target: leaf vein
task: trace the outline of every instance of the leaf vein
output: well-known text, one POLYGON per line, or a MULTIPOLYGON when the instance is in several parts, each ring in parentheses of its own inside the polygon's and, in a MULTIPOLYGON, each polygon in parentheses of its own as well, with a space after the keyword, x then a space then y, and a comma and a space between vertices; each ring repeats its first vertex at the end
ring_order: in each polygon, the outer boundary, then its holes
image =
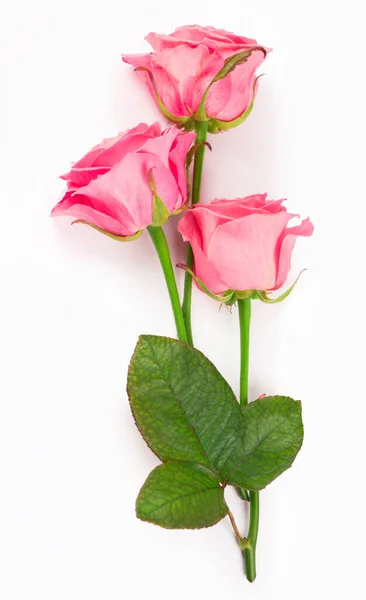
POLYGON ((249 456, 275 431, 278 429, 280 429, 283 424, 284 423, 279 423, 281 424, 276 424, 276 426, 272 429, 266 433, 266 435, 261 438, 256 445, 252 447, 252 449, 243 456, 242 457, 238 462, 229 472, 225 478, 224 484, 226 484, 229 479, 233 473, 244 461, 249 456))
POLYGON ((155 513, 163 508, 168 504, 172 504, 181 500, 188 497, 192 496, 199 495, 214 491, 220 491, 221 488, 215 487, 210 487, 212 488, 208 488, 201 490, 193 491, 186 494, 184 494, 174 499, 170 500, 167 501, 155 508, 146 512, 150 515, 151 515, 155 513))
POLYGON ((156 364, 160 370, 163 379, 171 391, 179 409, 184 417, 200 448, 207 463, 210 467, 217 480, 219 481, 219 476, 211 462, 200 440, 198 435, 193 426, 190 422, 171 384, 165 376, 159 362, 158 358, 155 353, 154 349, 149 340, 146 340, 149 346, 152 354, 155 359, 156 364))

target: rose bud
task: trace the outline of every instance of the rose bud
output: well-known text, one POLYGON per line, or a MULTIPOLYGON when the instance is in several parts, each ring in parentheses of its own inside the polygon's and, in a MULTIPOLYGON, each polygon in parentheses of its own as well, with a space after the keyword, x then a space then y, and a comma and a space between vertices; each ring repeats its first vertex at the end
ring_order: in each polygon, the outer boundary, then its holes
POLYGON ((192 26, 179 27, 170 35, 151 33, 145 38, 153 48, 153 53, 122 56, 123 60, 136 68, 141 74, 160 110, 166 118, 180 124, 188 129, 194 129, 194 120, 209 121, 208 130, 215 133, 238 125, 249 115, 252 109, 257 85, 256 71, 263 61, 268 50, 257 44, 256 40, 240 36, 211 27, 192 26))
POLYGON ((289 273, 292 250, 298 236, 310 236, 313 232, 313 226, 308 218, 302 221, 300 225, 288 227, 289 220, 298 216, 287 212, 283 204, 284 200, 266 200, 266 194, 257 194, 242 199, 230 200, 217 200, 206 206, 199 204, 186 212, 178 227, 183 239, 191 244, 194 256, 194 276, 199 287, 210 295, 221 301, 231 303, 238 298, 253 297, 270 303, 284 299, 293 287, 276 300, 272 300, 266 293, 277 290, 283 286, 289 273))

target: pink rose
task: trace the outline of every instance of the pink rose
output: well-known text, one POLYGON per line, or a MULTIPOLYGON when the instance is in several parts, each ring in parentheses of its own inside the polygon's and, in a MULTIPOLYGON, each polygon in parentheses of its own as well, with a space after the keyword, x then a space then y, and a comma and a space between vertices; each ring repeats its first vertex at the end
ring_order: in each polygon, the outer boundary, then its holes
POLYGON ((172 120, 185 124, 198 110, 203 99, 206 118, 214 120, 211 130, 224 129, 231 127, 228 123, 243 120, 254 99, 256 77, 255 72, 265 58, 266 50, 258 45, 256 40, 243 37, 218 29, 195 25, 177 28, 171 35, 160 35, 152 32, 145 38, 151 45, 154 52, 146 54, 132 55, 122 55, 123 60, 139 69, 150 91, 164 115, 172 120), (219 75, 217 82, 212 81, 219 75))
POLYGON ((282 204, 284 200, 268 201, 265 194, 258 194, 231 201, 217 200, 206 206, 198 204, 191 210, 186 212, 178 227, 185 241, 190 242, 194 255, 195 274, 212 293, 219 294, 231 290, 242 291, 251 290, 266 291, 277 290, 285 283, 290 267, 291 255, 297 236, 311 236, 314 228, 309 219, 305 219, 301 224, 291 228, 287 226, 290 220, 297 215, 290 214, 282 204))
POLYGON ((52 216, 69 215, 117 236, 129 237, 134 235, 153 223, 154 219, 160 219, 162 224, 170 214, 179 211, 187 201, 186 156, 194 137, 194 133, 182 133, 174 126, 162 131, 158 122, 150 126, 142 123, 132 129, 113 138, 109 138, 93 148, 86 155, 73 165, 69 173, 61 177, 67 181, 67 190, 63 198, 53 209, 52 216))

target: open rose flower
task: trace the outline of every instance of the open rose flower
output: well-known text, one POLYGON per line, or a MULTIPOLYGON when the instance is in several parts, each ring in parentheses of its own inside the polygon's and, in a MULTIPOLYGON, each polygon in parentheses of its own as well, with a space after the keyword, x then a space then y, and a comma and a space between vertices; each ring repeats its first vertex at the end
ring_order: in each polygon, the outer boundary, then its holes
POLYGON ((73 165, 70 171, 61 178, 67 181, 67 190, 63 198, 53 209, 52 216, 69 215, 114 236, 124 239, 133 237, 151 224, 161 225, 173 213, 178 212, 187 201, 186 156, 194 137, 194 133, 182 133, 174 126, 162 131, 158 122, 150 126, 142 123, 132 129, 108 139, 91 149, 86 155, 73 165))
POLYGON ((284 200, 266 200, 266 194, 257 194, 242 199, 230 200, 217 200, 206 206, 199 204, 185 214, 178 227, 185 241, 190 242, 194 255, 194 274, 209 291, 217 295, 233 290, 240 292, 251 290, 266 292, 279 289, 285 282, 290 269, 290 259, 297 236, 310 236, 314 230, 309 218, 302 221, 300 225, 288 227, 289 220, 298 215, 289 214, 283 204, 284 200))
POLYGON ((199 120, 210 120, 210 130, 227 129, 242 122, 250 112, 256 89, 256 70, 266 57, 266 49, 258 45, 256 40, 240 36, 211 27, 192 26, 178 27, 170 36, 151 33, 145 38, 153 48, 154 52, 145 54, 131 55, 122 55, 123 60, 139 70, 160 110, 169 119, 186 125, 199 110, 199 120))

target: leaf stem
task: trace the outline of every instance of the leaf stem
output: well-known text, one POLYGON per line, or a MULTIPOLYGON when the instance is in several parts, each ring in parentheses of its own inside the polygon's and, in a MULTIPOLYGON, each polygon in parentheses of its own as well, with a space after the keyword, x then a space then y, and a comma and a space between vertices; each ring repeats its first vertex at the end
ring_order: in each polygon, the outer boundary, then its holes
MULTIPOLYGON (((196 138, 195 143, 201 143, 201 145, 197 148, 194 159, 193 181, 192 188, 192 205, 197 204, 200 198, 200 194, 205 146, 204 142, 206 141, 208 124, 208 121, 196 121, 195 129, 196 131, 196 138)), ((187 335, 187 341, 193 346, 193 341, 191 321, 192 280, 191 275, 187 270, 185 274, 184 291, 184 295, 182 307, 183 317, 187 335)), ((187 252, 186 263, 187 267, 192 270, 194 261, 192 249, 189 243, 187 252)))
MULTIPOLYGON (((251 299, 239 299, 238 303, 240 330, 240 343, 241 357, 240 362, 241 366, 240 371, 240 402, 242 409, 248 404, 248 385, 249 363, 249 347, 250 331, 251 303, 251 299)), ((255 491, 249 491, 250 505, 250 517, 249 530, 247 538, 248 544, 243 550, 247 581, 253 582, 256 577, 256 547, 258 534, 259 520, 259 492, 255 491)))
POLYGON ((242 538, 239 531, 233 514, 227 505, 227 513, 229 517, 232 527, 236 536, 240 546, 243 551, 248 546, 248 542, 247 538, 242 538))
POLYGON ((166 282, 169 294, 177 330, 178 339, 183 342, 187 342, 187 337, 180 300, 175 277, 170 256, 168 244, 162 227, 154 227, 153 225, 146 227, 150 235, 158 255, 162 268, 166 282))

